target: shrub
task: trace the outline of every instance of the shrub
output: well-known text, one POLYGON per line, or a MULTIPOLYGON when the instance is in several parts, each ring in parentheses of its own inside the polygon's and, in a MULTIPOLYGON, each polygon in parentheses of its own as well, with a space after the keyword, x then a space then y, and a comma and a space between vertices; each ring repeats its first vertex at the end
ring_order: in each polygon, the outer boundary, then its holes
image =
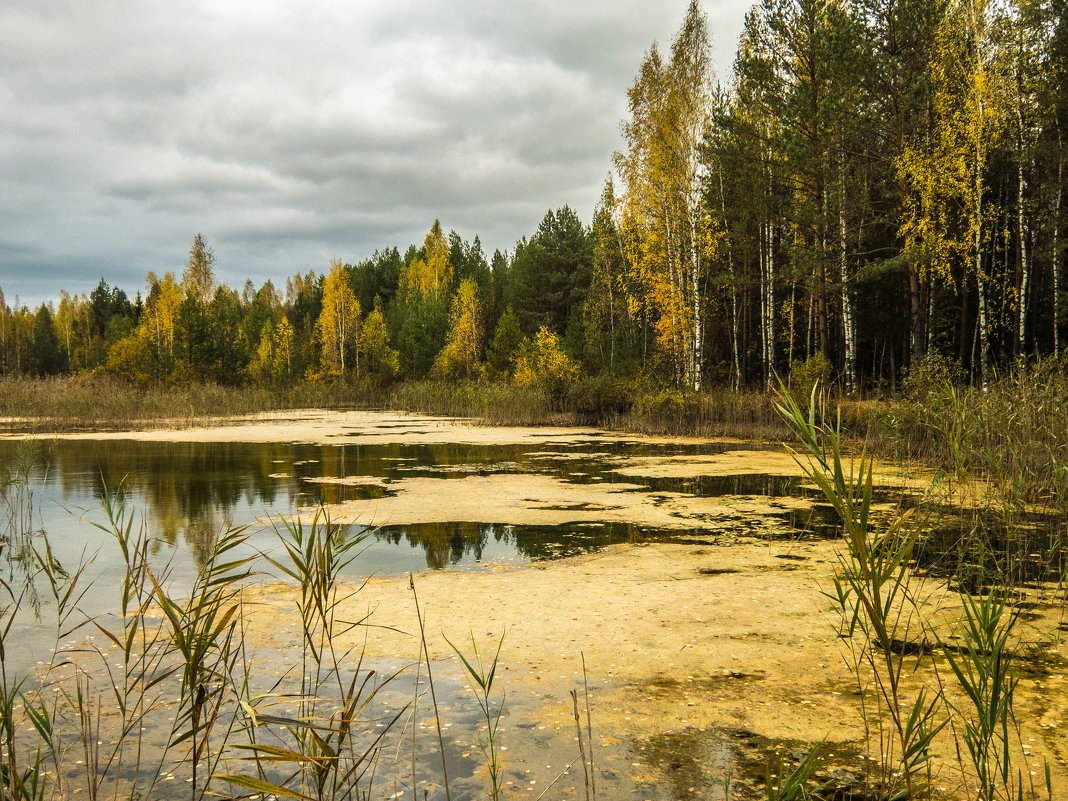
POLYGON ((532 387, 544 392, 554 409, 562 408, 563 401, 568 391, 579 379, 579 368, 575 361, 562 350, 559 337, 543 325, 536 335, 533 341, 525 348, 516 360, 515 377, 516 383, 521 387, 532 387))
POLYGON ((614 416, 625 414, 631 407, 630 391, 625 381, 609 376, 599 376, 579 381, 573 385, 567 395, 567 403, 569 410, 591 422, 603 422, 614 416))
POLYGON ((818 382, 823 387, 827 387, 833 370, 831 363, 822 353, 817 353, 802 362, 795 362, 791 365, 788 383, 791 395, 799 406, 806 409, 811 398, 813 388, 818 382))

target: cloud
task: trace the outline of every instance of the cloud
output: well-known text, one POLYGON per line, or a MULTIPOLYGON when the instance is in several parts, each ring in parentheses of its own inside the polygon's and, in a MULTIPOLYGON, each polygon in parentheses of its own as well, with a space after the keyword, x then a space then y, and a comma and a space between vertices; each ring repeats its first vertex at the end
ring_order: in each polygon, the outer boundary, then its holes
MULTIPOLYGON (((142 284, 144 271, 182 270, 193 235, 201 231, 216 251, 219 278, 235 286, 325 267, 333 255, 355 262, 376 249, 419 242, 435 217, 468 239, 479 233, 486 250, 506 249, 535 228, 545 210, 568 203, 588 221, 611 162, 628 88, 642 56, 655 38, 667 44, 684 15, 685 0, 632 3, 354 1, 350 0, 227 2, 138 0, 8 0, 0 8, 0 286, 36 299, 90 290, 101 276, 132 291, 142 284)), ((722 7, 739 19, 743 10, 727 5, 708 8, 713 27, 722 7)), ((717 37, 719 57, 734 45, 717 37)))

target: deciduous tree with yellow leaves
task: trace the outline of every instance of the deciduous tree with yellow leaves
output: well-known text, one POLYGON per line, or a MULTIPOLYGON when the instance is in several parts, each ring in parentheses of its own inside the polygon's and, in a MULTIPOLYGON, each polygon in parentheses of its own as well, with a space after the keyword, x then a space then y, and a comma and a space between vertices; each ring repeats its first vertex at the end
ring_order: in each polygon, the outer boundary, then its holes
POLYGON ((346 268, 340 259, 333 259, 329 272, 323 282, 322 310, 318 319, 317 328, 322 341, 321 368, 323 374, 333 376, 345 375, 347 354, 353 352, 355 356, 354 369, 358 369, 358 351, 356 347, 359 330, 360 310, 359 304, 349 283, 346 268))
POLYGON ((431 372, 438 377, 458 377, 469 378, 478 373, 484 338, 482 312, 478 285, 471 277, 461 282, 453 298, 449 319, 449 329, 445 345, 436 358, 431 372))
POLYGON ((628 94, 630 117, 622 125, 627 150, 616 154, 615 163, 625 189, 619 202, 623 249, 635 287, 640 287, 640 297, 631 297, 632 307, 650 314, 657 333, 657 341, 675 381, 698 390, 702 384, 705 324, 702 285, 706 263, 701 226, 702 183, 705 171, 700 155, 701 143, 711 116, 711 55, 706 21, 696 0, 692 0, 666 63, 655 44, 647 54, 628 94))
POLYGON ((956 265, 965 279, 974 277, 978 291, 977 328, 981 382, 987 387, 990 356, 990 312, 988 306, 988 268, 984 261, 990 216, 984 206, 989 155, 1005 130, 1006 114, 1005 69, 991 38, 991 11, 988 0, 952 0, 938 30, 934 77, 936 88, 933 106, 933 123, 929 134, 905 147, 898 162, 898 171, 912 189, 899 227, 909 253, 920 262, 920 272, 952 284, 956 265))

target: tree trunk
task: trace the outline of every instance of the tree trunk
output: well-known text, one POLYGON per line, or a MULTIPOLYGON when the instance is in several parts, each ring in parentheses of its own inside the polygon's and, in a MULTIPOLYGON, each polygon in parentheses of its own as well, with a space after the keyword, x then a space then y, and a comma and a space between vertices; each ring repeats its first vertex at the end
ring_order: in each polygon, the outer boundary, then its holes
POLYGON ((770 388, 774 382, 775 349, 774 302, 774 276, 773 227, 770 222, 764 222, 761 226, 762 288, 762 320, 764 361, 765 367, 765 382, 770 388))
POLYGON ((911 324, 910 347, 910 361, 913 366, 921 362, 923 351, 923 328, 921 294, 919 275, 915 263, 910 262, 907 267, 910 307, 911 324))
POLYGON ((978 315, 979 361, 981 386, 984 393, 989 391, 988 363, 989 359, 989 338, 988 313, 985 280, 982 271, 982 255, 979 249, 980 237, 978 226, 975 236, 975 243, 976 251, 975 260, 978 291, 978 315))
POLYGON ((762 350, 761 357, 764 381, 770 387, 771 383, 768 354, 769 352, 768 329, 767 276, 768 275, 765 230, 765 222, 761 220, 758 224, 758 260, 760 279, 760 321, 761 343, 762 350))
POLYGON ((690 278, 694 319, 693 364, 692 384, 694 390, 699 392, 702 387, 703 338, 703 329, 700 302, 701 295, 700 288, 700 255, 698 243, 698 216, 696 206, 691 209, 690 254, 690 278))
POLYGON ((737 287, 733 255, 733 248, 727 218, 723 180, 722 167, 720 163, 718 173, 718 179, 725 241, 727 250, 727 258, 730 284, 731 288, 731 312, 732 316, 731 333, 731 338, 733 369, 733 387, 736 392, 741 388, 741 375, 738 340, 739 319, 737 287))
POLYGON ((819 212, 817 237, 818 245, 816 309, 820 353, 824 358, 829 359, 829 322, 827 298, 827 234, 826 227, 827 194, 826 187, 821 187, 818 195, 820 205, 819 212))
POLYGON ((1055 356, 1059 355, 1059 328, 1060 312, 1059 289, 1059 278, 1061 270, 1060 261, 1060 226, 1063 186, 1063 152, 1061 148, 1061 135, 1058 129, 1058 160, 1057 183, 1053 224, 1052 261, 1053 293, 1053 347, 1055 356))
MULTIPOLYGON (((983 144, 981 132, 974 142, 975 148, 974 180, 975 206, 974 241, 974 268, 977 277, 980 351, 979 355, 982 390, 985 394, 989 390, 988 364, 989 360, 989 327, 986 288, 986 283, 982 267, 982 242, 983 144)), ((980 102, 980 116, 984 112, 980 102)))
POLYGON ((796 293, 797 283, 795 278, 791 283, 789 322, 790 327, 788 351, 788 372, 792 367, 795 355, 796 333, 796 293))
POLYGON ((844 170, 840 178, 839 225, 843 328, 845 342, 844 367, 846 390, 851 396, 856 390, 856 365, 855 326, 852 298, 852 283, 848 265, 847 244, 847 229, 845 211, 845 185, 844 170))
POLYGON ((1026 231, 1024 209, 1024 178, 1021 151, 1021 159, 1017 166, 1017 232, 1021 273, 1019 291, 1019 315, 1017 335, 1017 355, 1024 355, 1026 351, 1026 325, 1029 302, 1029 292, 1030 274, 1026 238, 1026 231))

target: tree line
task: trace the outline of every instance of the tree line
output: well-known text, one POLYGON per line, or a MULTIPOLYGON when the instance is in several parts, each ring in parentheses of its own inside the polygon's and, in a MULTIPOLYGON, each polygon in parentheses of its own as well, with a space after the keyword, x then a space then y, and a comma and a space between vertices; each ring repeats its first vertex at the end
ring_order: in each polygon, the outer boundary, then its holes
POLYGON ((136 381, 286 382, 330 378, 503 378, 561 386, 581 375, 637 376, 698 391, 706 385, 761 386, 804 366, 850 392, 894 387, 903 372, 933 358, 980 385, 1018 359, 1060 353, 1065 311, 1063 226, 1064 142, 1068 116, 1068 33, 1062 23, 1065 0, 762 0, 748 13, 729 82, 715 81, 707 20, 694 0, 669 48, 649 47, 628 93, 628 117, 621 122, 622 143, 588 227, 567 205, 552 211, 508 253, 484 254, 478 236, 470 243, 434 222, 421 245, 380 250, 364 261, 292 276, 283 289, 248 281, 241 292, 215 283, 213 250, 197 234, 183 276, 150 274, 134 299, 103 281, 87 296, 67 294, 37 309, 9 308, 0 292, 0 373, 13 375, 109 371, 136 381))

